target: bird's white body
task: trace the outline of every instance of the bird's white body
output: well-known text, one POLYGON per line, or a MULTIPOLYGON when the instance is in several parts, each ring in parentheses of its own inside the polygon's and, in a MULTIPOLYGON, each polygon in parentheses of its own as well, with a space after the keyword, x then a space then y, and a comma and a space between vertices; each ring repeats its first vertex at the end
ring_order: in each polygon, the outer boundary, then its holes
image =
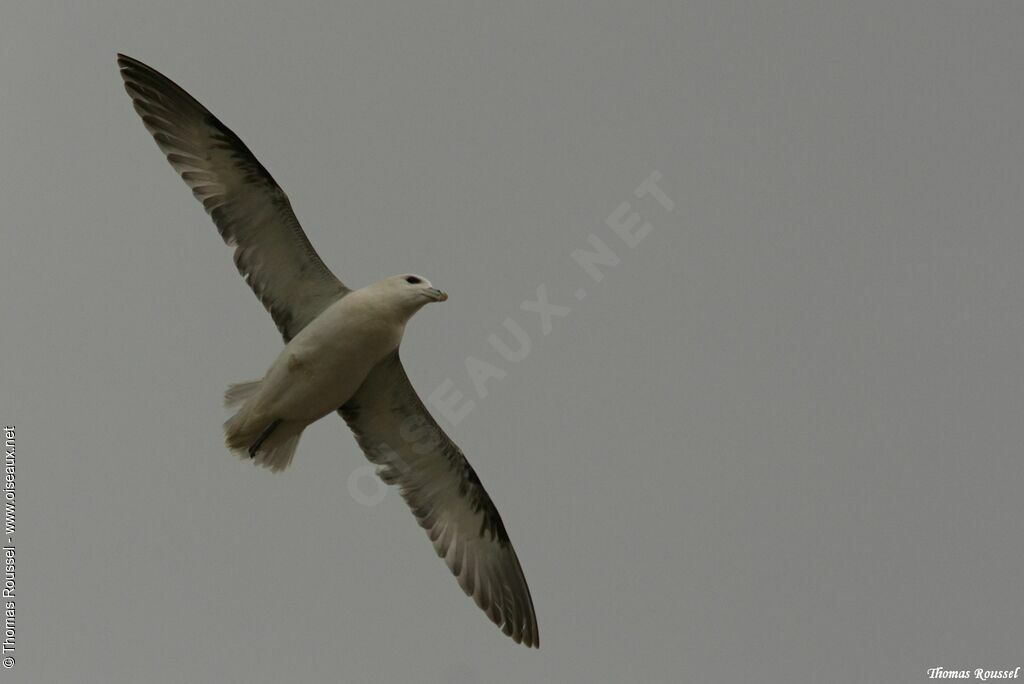
POLYGON ((261 450, 260 462, 276 470, 283 469, 290 461, 299 437, 306 426, 339 409, 355 394, 373 368, 400 345, 407 321, 425 303, 446 295, 431 287, 429 282, 418 276, 395 276, 354 291, 330 305, 289 341, 260 381, 233 386, 229 393, 233 400, 245 400, 240 409, 225 425, 226 441, 229 447, 241 455, 252 455, 261 450))
POLYGON ((377 302, 365 287, 354 292, 331 305, 288 343, 268 370, 257 392, 248 403, 255 417, 311 423, 341 407, 356 391, 376 363, 399 346, 406 323, 377 302))

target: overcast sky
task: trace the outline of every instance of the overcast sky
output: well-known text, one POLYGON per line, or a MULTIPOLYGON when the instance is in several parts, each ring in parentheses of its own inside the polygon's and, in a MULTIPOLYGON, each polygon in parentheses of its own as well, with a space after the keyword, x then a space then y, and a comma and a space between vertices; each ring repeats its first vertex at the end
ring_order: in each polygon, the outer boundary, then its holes
POLYGON ((565 3, 181 2, 8 3, 0 30, 0 340, 0 419, 18 428, 17 631, 16 682, 916 682, 932 667, 1010 669, 1024 663, 1021 521, 1024 517, 1024 229, 1024 4, 1006 2, 565 3), (349 430, 333 415, 308 429, 290 470, 277 476, 231 457, 223 448, 221 395, 227 384, 259 377, 282 347, 273 323, 237 273, 211 222, 164 160, 133 111, 113 61, 119 50, 154 66, 189 90, 246 142, 287 192, 314 246, 343 281, 357 287, 395 273, 420 272, 452 296, 412 320, 401 351, 420 394, 461 392, 464 417, 441 422, 475 467, 503 516, 532 590, 542 638, 539 652, 513 644, 463 594, 394 490, 379 495, 349 430), (506 362, 489 341, 510 318, 531 337, 528 356, 506 362), (616 255, 598 282, 572 255, 597 241, 616 255), (541 289, 564 315, 547 320, 523 307, 541 289), (467 373, 467 358, 499 368, 481 389, 467 373), (655 171, 666 201, 634 190, 655 171), (638 220, 630 245, 608 224, 638 220))

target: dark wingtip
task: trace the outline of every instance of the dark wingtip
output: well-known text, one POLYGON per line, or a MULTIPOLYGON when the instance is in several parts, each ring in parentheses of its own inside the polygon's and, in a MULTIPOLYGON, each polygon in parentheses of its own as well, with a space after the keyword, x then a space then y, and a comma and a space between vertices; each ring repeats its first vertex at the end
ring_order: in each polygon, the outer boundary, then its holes
POLYGON ((152 68, 140 61, 123 53, 117 52, 116 62, 120 69, 123 71, 130 69, 135 69, 152 70, 152 68))

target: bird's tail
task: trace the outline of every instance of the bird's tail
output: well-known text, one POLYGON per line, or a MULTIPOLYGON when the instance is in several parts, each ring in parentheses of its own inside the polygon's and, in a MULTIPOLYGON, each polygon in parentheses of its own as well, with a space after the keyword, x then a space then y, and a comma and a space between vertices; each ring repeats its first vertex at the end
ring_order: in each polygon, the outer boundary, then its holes
POLYGON ((237 405, 245 401, 255 393, 263 380, 256 380, 241 383, 231 384, 225 392, 224 397, 224 406, 229 408, 237 405))
POLYGON ((290 464, 302 433, 306 425, 298 422, 275 419, 257 415, 259 411, 254 411, 247 401, 255 394, 262 381, 253 381, 230 385, 225 393, 224 404, 229 407, 242 404, 238 411, 224 423, 225 441, 228 448, 240 458, 250 460, 275 472, 282 470, 290 464))

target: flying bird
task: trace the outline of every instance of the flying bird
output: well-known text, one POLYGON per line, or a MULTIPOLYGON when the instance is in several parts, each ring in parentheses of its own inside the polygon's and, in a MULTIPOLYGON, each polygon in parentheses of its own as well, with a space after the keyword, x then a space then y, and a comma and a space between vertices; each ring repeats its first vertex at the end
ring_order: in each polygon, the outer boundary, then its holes
POLYGON ((183 89, 151 67, 120 53, 117 59, 123 81, 137 113, 163 153, 211 217, 225 243, 234 248, 234 264, 270 314, 284 340, 284 348, 261 379, 229 386, 224 404, 238 409, 224 424, 226 445, 232 452, 276 472, 289 466, 304 428, 334 411, 340 414, 384 482, 395 485, 466 594, 515 642, 538 648, 538 629, 532 599, 521 567, 497 509, 459 447, 440 428, 411 385, 398 354, 408 320, 427 303, 446 301, 447 295, 422 276, 403 273, 354 290, 343 284, 321 260, 301 227, 283 190, 244 144, 229 128, 183 89))

